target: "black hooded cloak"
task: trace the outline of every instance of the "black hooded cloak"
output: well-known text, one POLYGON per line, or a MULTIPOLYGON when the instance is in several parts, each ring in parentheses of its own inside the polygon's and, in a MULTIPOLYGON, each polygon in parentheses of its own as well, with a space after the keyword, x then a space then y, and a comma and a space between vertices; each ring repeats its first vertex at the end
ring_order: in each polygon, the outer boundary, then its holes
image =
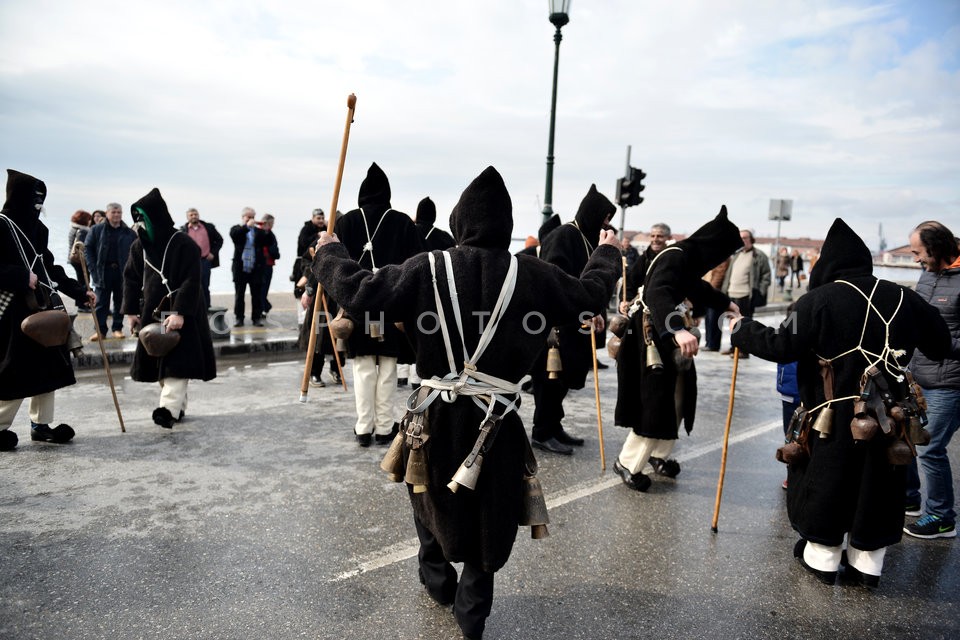
MULTIPOLYGON (((359 207, 337 218, 334 231, 352 259, 357 260, 364 269, 380 268, 392 264, 399 264, 408 258, 423 251, 423 245, 415 224, 407 214, 392 209, 390 204, 391 192, 387 176, 376 163, 372 163, 359 189, 358 201, 359 207), (372 251, 365 250, 368 239, 372 239, 372 251)), ((355 328, 348 342, 350 356, 381 355, 399 358, 400 362, 412 362, 412 355, 409 345, 402 332, 394 326, 395 318, 385 317, 384 341, 372 339, 365 329, 366 319, 363 313, 343 305, 355 322, 355 328)), ((379 320, 379 315, 371 315, 368 320, 375 322, 379 320)))
POLYGON ((446 250, 456 245, 450 234, 434 226, 436 219, 436 206, 429 197, 425 197, 418 205, 415 222, 418 231, 422 239, 425 250, 446 250))
MULTIPOLYGON (((642 329, 642 314, 639 310, 631 317, 628 331, 624 336, 617 358, 618 392, 615 420, 617 425, 630 428, 639 436, 661 439, 676 439, 678 435, 678 418, 675 406, 675 394, 678 373, 674 358, 673 333, 684 328, 682 318, 674 312, 678 304, 689 298, 696 309, 714 308, 719 312, 727 310, 730 299, 701 278, 705 273, 729 257, 742 243, 737 226, 728 220, 724 205, 717 216, 684 240, 675 244, 680 250, 667 247, 659 254, 645 277, 644 299, 652 314, 653 338, 663 362, 663 368, 657 372, 646 368, 646 349, 642 329)), ((697 394, 695 365, 691 364, 683 379, 682 419, 688 435, 693 429, 697 394)))
MULTIPOLYGON (((732 344, 758 357, 782 363, 798 361, 797 374, 802 406, 812 409, 826 401, 818 359, 833 358, 834 398, 859 395, 861 378, 867 361, 857 350, 840 356, 859 345, 875 355, 884 352, 885 327, 877 312, 890 321, 889 347, 905 351, 896 362, 905 367, 916 348, 932 359, 941 359, 950 349, 950 334, 940 314, 911 290, 873 276, 871 253, 857 234, 838 217, 829 230, 819 259, 810 274, 809 291, 796 302, 794 316, 787 318, 778 330, 746 319, 732 336, 732 344), (873 290, 873 312, 868 312, 867 298, 873 290)), ((812 449, 809 461, 789 466, 787 498, 790 523, 804 539, 830 546, 840 545, 845 532, 850 532, 849 544, 869 552, 900 541, 904 521, 905 467, 890 465, 886 456, 887 441, 879 436, 865 442, 854 442, 850 429, 853 412, 853 400, 833 402, 832 435, 827 438, 811 437, 812 449)), ((896 382, 889 372, 885 374, 891 386, 896 382)))
MULTIPOLYGON (((484 459, 475 491, 452 492, 445 487, 473 446, 484 414, 470 399, 461 397, 451 404, 437 400, 428 408, 431 436, 425 446, 429 472, 428 492, 410 495, 416 517, 436 536, 449 562, 469 561, 487 571, 496 571, 509 559, 520 516, 526 433, 517 413, 506 414, 490 453, 484 459)), ((570 276, 554 266, 535 258, 520 255, 515 291, 492 342, 478 362, 478 370, 516 383, 525 375, 542 347, 549 327, 573 321, 582 313, 594 315, 606 304, 618 276, 619 250, 611 246, 598 247, 580 275, 570 276)), ((313 272, 343 305, 358 310, 381 310, 402 318, 415 344, 417 371, 422 378, 441 377, 449 372, 442 332, 436 328, 436 306, 427 253, 421 254, 400 265, 386 266, 374 275, 349 258, 344 245, 330 244, 320 248, 313 272)), ((481 315, 493 309, 510 262, 509 246, 513 227, 511 201, 499 173, 490 166, 466 188, 450 217, 450 227, 458 246, 450 250, 464 326, 466 348, 472 353, 479 341, 481 315)), ((437 278, 442 299, 450 300, 445 278, 437 278)), ((442 270, 443 255, 435 252, 442 270)), ((452 325, 452 310, 445 312, 452 325)))
POLYGON ((63 268, 55 264, 53 255, 48 249, 48 228, 38 219, 47 192, 45 184, 32 176, 8 168, 5 203, 1 213, 22 231, 23 236, 5 221, 0 220, 0 294, 12 294, 0 318, 0 400, 23 399, 75 384, 75 379, 67 346, 43 347, 20 331, 21 322, 31 312, 27 306, 28 298, 51 290, 43 285, 56 286, 61 294, 73 298, 79 304, 86 302, 86 288, 80 283, 68 277, 63 268), (36 290, 29 288, 29 273, 37 274, 38 282, 36 290), (25 264, 18 248, 18 239, 26 254, 27 261, 32 262, 32 269, 25 264))
MULTIPOLYGON (((573 222, 561 225, 552 231, 548 231, 540 253, 541 259, 557 266, 570 276, 578 277, 598 242, 600 233, 607 218, 615 213, 616 207, 605 196, 598 192, 594 184, 581 202, 573 222)), ((589 331, 582 328, 582 324, 591 318, 583 317, 558 327, 559 345, 562 366, 561 379, 569 389, 582 389, 585 383, 587 372, 592 369, 592 344, 589 331)))
POLYGON ((216 377, 216 365, 201 282, 200 249, 186 233, 177 232, 166 205, 158 189, 154 189, 131 206, 132 215, 139 228, 124 270, 123 314, 140 316, 141 326, 160 321, 159 311, 174 311, 183 317, 180 342, 168 355, 158 358, 149 355, 138 340, 131 370, 132 379, 142 382, 155 382, 166 377, 210 380, 216 377), (145 263, 145 258, 157 269, 162 270, 168 281, 165 287, 158 272, 145 263), (149 223, 153 237, 143 225, 149 223), (167 299, 168 287, 175 292, 167 299))

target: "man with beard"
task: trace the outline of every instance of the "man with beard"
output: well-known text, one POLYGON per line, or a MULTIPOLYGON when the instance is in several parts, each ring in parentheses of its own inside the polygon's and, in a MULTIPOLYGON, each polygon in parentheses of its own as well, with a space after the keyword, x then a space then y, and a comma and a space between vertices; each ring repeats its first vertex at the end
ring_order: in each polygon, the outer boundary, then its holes
POLYGON ((75 380, 67 345, 45 346, 26 335, 21 329, 21 322, 39 307, 53 308, 58 304, 55 295, 58 290, 74 299, 78 304, 95 303, 96 296, 75 280, 69 278, 63 268, 54 263, 54 258, 48 247, 49 231, 39 218, 47 192, 45 183, 29 175, 8 168, 5 203, 0 214, 0 451, 16 448, 18 436, 9 430, 24 398, 30 398, 31 440, 64 443, 72 439, 75 433, 69 425, 61 424, 51 429, 49 425, 54 419, 54 390, 74 384, 75 380))
POLYGON ((887 547, 900 541, 904 519, 906 471, 913 457, 909 433, 902 422, 909 392, 903 370, 916 348, 935 361, 950 353, 950 336, 942 316, 915 292, 872 275, 872 254, 859 236, 838 217, 825 238, 820 258, 810 273, 808 292, 795 303, 794 313, 777 329, 746 318, 731 323, 732 345, 775 362, 797 361, 797 376, 802 407, 809 413, 795 428, 795 456, 786 448, 779 454, 788 464, 787 506, 790 523, 801 537, 793 551, 801 566, 827 585, 835 583, 846 548, 845 580, 872 588, 878 586, 887 547))
MULTIPOLYGON (((397 266, 386 266, 374 274, 349 259, 345 247, 323 233, 314 270, 324 287, 346 306, 357 311, 381 311, 403 321, 416 348, 417 368, 425 378, 420 393, 430 392, 405 422, 406 433, 397 439, 416 441, 416 424, 425 424, 430 434, 421 445, 427 462, 425 491, 409 490, 420 545, 418 574, 429 595, 444 606, 451 605, 465 638, 481 638, 492 604, 495 574, 508 560, 520 525, 524 479, 537 468, 517 409, 520 382, 541 350, 549 328, 596 315, 608 300, 618 276, 619 258, 616 236, 608 231, 591 240, 599 245, 583 272, 574 277, 543 261, 527 256, 510 256, 509 249, 513 225, 511 200, 499 173, 490 166, 467 187, 450 216, 450 227, 458 246, 446 252, 423 253, 397 266), (478 441, 481 426, 497 425, 488 433, 474 490, 465 485, 454 492, 447 485, 478 441), (460 578, 450 562, 464 562, 460 578)), ((400 458, 412 453, 405 443, 400 458)))
POLYGON ((124 272, 124 313, 129 317, 132 327, 139 327, 141 332, 152 323, 160 323, 163 333, 174 331, 179 333, 179 341, 166 355, 151 355, 146 349, 142 339, 138 341, 131 369, 131 377, 138 382, 160 382, 159 407, 152 412, 153 423, 168 429, 184 418, 187 401, 187 385, 190 378, 207 381, 216 377, 216 365, 203 294, 199 248, 187 234, 177 231, 159 190, 155 188, 131 206, 138 239, 134 241, 124 272))
POLYGON ((434 226, 436 219, 436 206, 429 197, 425 197, 418 204, 415 223, 426 250, 443 250, 451 248, 456 244, 450 234, 434 226))
POLYGON ((722 311, 729 310, 739 314, 739 309, 729 298, 701 279, 705 273, 730 256, 741 244, 738 228, 728 220, 726 207, 722 206, 718 215, 687 238, 657 253, 646 269, 639 300, 639 307, 632 316, 617 357, 618 391, 615 419, 617 425, 630 429, 613 468, 629 488, 646 492, 652 481, 643 471, 649 461, 656 473, 673 478, 680 473, 678 461, 669 458, 677 439, 681 420, 688 435, 692 431, 697 399, 697 378, 693 358, 698 353, 699 337, 690 331, 693 315, 709 307, 722 311), (687 299, 693 304, 695 311, 686 308, 687 299))
MULTIPOLYGON (((548 350, 545 346, 531 373, 535 405, 532 433, 533 447, 553 453, 571 455, 573 451, 572 446, 583 446, 584 440, 566 432, 561 424, 564 416, 563 401, 570 389, 583 389, 587 373, 592 367, 592 354, 591 331, 602 332, 606 327, 599 309, 596 316, 578 318, 564 325, 555 327, 554 336, 559 350, 562 369, 556 379, 550 379, 546 370, 548 350), (588 323, 591 327, 583 329, 583 323, 588 323)), ((592 185, 580 205, 574 220, 548 233, 543 243, 539 258, 558 267, 565 273, 573 277, 578 277, 591 256, 601 231, 616 211, 616 207, 592 185)))
MULTIPOLYGON (((389 444, 396 429, 393 414, 397 380, 397 362, 412 362, 412 354, 407 340, 391 319, 382 315, 372 316, 364 310, 353 310, 334 292, 332 296, 353 319, 355 328, 348 341, 349 354, 353 361, 354 386, 357 417, 354 433, 360 446, 367 448, 375 438, 377 444, 389 444)), ((391 191, 387 176, 376 163, 372 163, 360 187, 358 197, 359 208, 348 212, 336 221, 335 232, 353 260, 374 272, 387 265, 400 263, 424 249, 414 224, 408 215, 393 209, 390 204, 391 191)))
POLYGON ((954 507, 953 477, 947 451, 952 436, 960 427, 960 250, 953 232, 940 222, 926 221, 917 226, 909 237, 911 252, 923 270, 916 288, 918 294, 937 309, 947 323, 952 337, 951 353, 940 362, 933 361, 920 353, 915 353, 909 367, 926 400, 930 442, 919 450, 918 458, 923 470, 927 496, 925 507, 921 512, 920 479, 916 460, 908 472, 906 514, 922 516, 915 522, 907 525, 903 530, 911 536, 927 539, 956 537, 956 513, 954 507))

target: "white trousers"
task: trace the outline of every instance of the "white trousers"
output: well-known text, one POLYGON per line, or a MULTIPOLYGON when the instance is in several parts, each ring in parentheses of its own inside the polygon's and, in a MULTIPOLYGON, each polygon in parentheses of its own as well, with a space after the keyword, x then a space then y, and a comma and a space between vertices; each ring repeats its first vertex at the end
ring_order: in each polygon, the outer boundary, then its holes
POLYGON ((407 379, 410 384, 413 385, 419 384, 422 380, 418 375, 416 371, 416 364, 397 364, 397 377, 401 379, 407 379))
POLYGON ((639 436, 630 430, 619 454, 618 459, 621 465, 632 474, 636 474, 645 468, 651 456, 663 459, 667 459, 673 450, 676 440, 672 439, 666 440, 639 436))
MULTIPOLYGON (((39 424, 49 424, 53 421, 55 404, 53 391, 30 397, 29 402, 29 411, 31 422, 39 424)), ((0 429, 5 429, 11 426, 24 399, 0 400, 0 429)))
POLYGON ((394 420, 394 401, 397 385, 397 359, 393 357, 368 355, 356 357, 352 360, 357 421, 355 428, 355 434, 365 434, 376 433, 382 435, 390 435, 394 420))
POLYGON ((886 547, 871 551, 864 551, 848 545, 845 538, 843 544, 836 546, 828 546, 808 541, 804 547, 803 560, 811 567, 820 571, 839 571, 842 551, 846 548, 849 565, 864 574, 875 576, 881 576, 886 547))
POLYGON ((159 406, 168 409, 172 415, 174 419, 178 419, 181 411, 186 412, 188 379, 167 377, 160 380, 159 382, 161 389, 159 406))

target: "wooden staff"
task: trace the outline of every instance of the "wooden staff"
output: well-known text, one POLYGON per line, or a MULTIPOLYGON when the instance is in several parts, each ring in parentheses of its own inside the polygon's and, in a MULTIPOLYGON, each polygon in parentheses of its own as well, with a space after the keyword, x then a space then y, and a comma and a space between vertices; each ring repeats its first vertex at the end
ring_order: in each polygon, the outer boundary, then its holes
MULTIPOLYGON (((356 102, 356 95, 351 93, 348 97, 347 102, 348 110, 341 148, 331 207, 330 206, 327 232, 333 235, 336 218, 336 214, 350 130, 354 115, 356 102)), ((305 404, 309 387, 310 374, 312 367, 318 332, 316 322, 320 307, 326 308, 324 293, 319 281, 311 312, 314 323, 313 328, 310 333, 304 372, 302 378, 299 401, 305 404)), ((336 345, 334 341, 334 351, 336 355, 336 345)), ((339 368, 339 357, 337 356, 338 370, 339 368)), ((344 380, 341 369, 341 380, 344 380)))
MULTIPOLYGON (((96 315, 96 310, 94 307, 92 313, 96 335, 102 358, 103 365, 107 376, 118 418, 121 430, 125 434, 125 427, 111 371, 103 342, 104 338, 99 328, 99 322, 96 315)), ((81 245, 79 253, 79 257, 86 287, 90 290, 90 280, 83 243, 78 243, 81 245)))
POLYGON ((728 410, 726 420, 723 442, 721 463, 711 530, 714 533, 719 532, 717 527, 727 458, 729 436, 734 405, 736 379, 737 375, 739 356, 739 348, 734 348, 733 357, 733 369, 729 395, 728 410))
POLYGON ((601 472, 605 471, 605 454, 601 413, 600 396, 598 377, 598 366, 596 342, 596 337, 592 322, 581 325, 585 328, 590 328, 593 362, 593 369, 596 405, 601 467, 601 472))
POLYGON ((626 303, 627 301, 627 294, 626 290, 627 282, 627 260, 624 255, 622 258, 622 286, 621 284, 623 302, 626 303))

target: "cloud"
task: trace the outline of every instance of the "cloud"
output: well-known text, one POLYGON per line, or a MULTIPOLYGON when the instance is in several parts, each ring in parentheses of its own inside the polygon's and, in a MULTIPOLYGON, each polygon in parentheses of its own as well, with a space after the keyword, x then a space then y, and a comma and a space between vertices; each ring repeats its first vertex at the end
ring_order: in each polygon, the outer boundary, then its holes
MULTIPOLYGON (((0 160, 48 181, 50 217, 116 200, 129 203, 159 185, 174 211, 194 205, 219 224, 231 224, 244 205, 275 213, 281 243, 292 247, 297 229, 313 207, 329 208, 349 93, 359 96, 340 200, 342 210, 353 208, 359 183, 371 161, 380 162, 392 180, 395 207, 411 213, 426 194, 437 203, 440 224, 468 182, 490 163, 500 170, 513 197, 517 238, 536 233, 543 201, 554 44, 545 6, 501 0, 483 6, 437 0, 403 4, 393 2, 131 1, 6 0, 0 10, 0 160)), ((611 198, 631 144, 631 163, 648 171, 644 204, 627 212, 627 226, 636 229, 664 219, 678 232, 692 231, 726 202, 735 222, 772 234, 766 215, 769 198, 793 198, 794 216, 782 233, 820 236, 840 214, 875 247, 874 228, 882 220, 893 245, 920 219, 939 218, 960 228, 957 152, 960 133, 960 12, 951 1, 917 3, 840 0, 703 2, 679 0, 661 6, 618 0, 600 4, 574 3, 560 48, 553 206, 567 220, 592 182, 611 198)))

